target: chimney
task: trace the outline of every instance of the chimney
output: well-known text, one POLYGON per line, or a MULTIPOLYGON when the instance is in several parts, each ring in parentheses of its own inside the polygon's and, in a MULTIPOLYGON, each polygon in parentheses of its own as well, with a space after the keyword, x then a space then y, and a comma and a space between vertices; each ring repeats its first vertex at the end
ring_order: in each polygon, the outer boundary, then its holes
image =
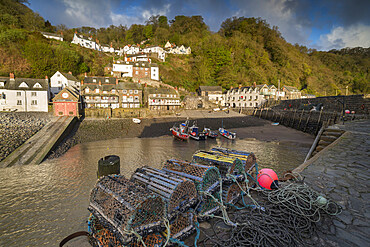
POLYGON ((85 77, 87 77, 87 72, 85 72, 85 77))
POLYGON ((241 89, 242 85, 240 83, 239 85, 239 89, 241 89))
POLYGON ((45 80, 49 81, 48 80, 48 76, 45 76, 45 80))
POLYGON ((178 90, 177 87, 177 85, 174 89, 177 91, 178 90))
POLYGON ((75 34, 77 34, 77 30, 75 30, 75 34))
POLYGON ((72 75, 72 72, 70 71, 67 73, 72 75))
POLYGON ((112 43, 111 41, 110 46, 112 49, 112 43))
POLYGON ((256 88, 256 82, 253 82, 253 87, 256 88))
POLYGON ((116 78, 116 85, 118 85, 118 78, 116 78))
POLYGON ((83 86, 84 82, 85 81, 81 80, 81 88, 83 86))
POLYGON ((61 35, 63 36, 63 31, 61 31, 61 35))
POLYGON ((101 80, 99 80, 99 86, 101 86, 101 80))
POLYGON ((11 80, 15 80, 14 73, 10 73, 9 75, 10 79, 11 80))
POLYGON ((233 89, 233 86, 231 86, 230 89, 233 89))
POLYGON ((144 87, 147 87, 147 83, 145 83, 144 87))

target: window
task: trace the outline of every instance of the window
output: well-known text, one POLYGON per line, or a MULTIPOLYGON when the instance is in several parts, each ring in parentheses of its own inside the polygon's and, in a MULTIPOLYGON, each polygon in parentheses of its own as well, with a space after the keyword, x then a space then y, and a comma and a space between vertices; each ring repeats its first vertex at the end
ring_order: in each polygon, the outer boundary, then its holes
POLYGON ((129 94, 133 94, 133 90, 129 90, 129 94))
POLYGON ((37 100, 32 100, 31 103, 31 105, 37 105, 37 100))
POLYGON ((258 100, 258 95, 256 95, 255 98, 255 100, 258 100))
POLYGON ((157 76, 155 75, 157 74, 153 74, 153 77, 157 76))
POLYGON ((109 79, 106 79, 105 82, 108 83, 109 81, 109 79))
POLYGON ((60 74, 57 74, 57 77, 60 77, 60 74))
POLYGON ((17 92, 17 96, 21 96, 21 92, 17 92))
POLYGON ((99 93, 99 89, 95 89, 95 92, 98 93, 99 93))
POLYGON ((138 75, 138 71, 137 70, 135 74, 138 75))
POLYGON ((127 90, 123 90, 123 94, 127 94, 127 90))
POLYGON ((117 91, 114 89, 112 89, 111 92, 114 93, 117 91))
POLYGON ((17 100, 17 105, 22 105, 22 100, 17 100))
POLYGON ((145 75, 148 75, 148 72, 145 72, 145 75))
POLYGON ((137 101, 139 100, 139 96, 135 96, 134 98, 136 102, 137 101))
POLYGON ((93 79, 93 82, 96 82, 96 79, 93 79))
POLYGON ((250 106, 252 106, 252 103, 250 103, 250 106))
POLYGON ((89 93, 89 88, 86 88, 85 91, 87 93, 89 93))
POLYGON ((108 93, 106 92, 108 91, 103 91, 104 94, 108 93))
POLYGON ((61 85, 63 83, 60 81, 58 81, 58 85, 61 85))
POLYGON ((0 82, 0 87, 4 87, 5 82, 4 84, 4 82, 0 82))
POLYGON ((145 68, 146 72, 148 69, 149 68, 145 68))
POLYGON ((138 94, 138 90, 134 90, 134 94, 138 94))
POLYGON ((37 92, 31 92, 31 96, 33 97, 37 96, 37 92))
POLYGON ((58 112, 58 113, 60 116, 63 115, 63 112, 58 112))

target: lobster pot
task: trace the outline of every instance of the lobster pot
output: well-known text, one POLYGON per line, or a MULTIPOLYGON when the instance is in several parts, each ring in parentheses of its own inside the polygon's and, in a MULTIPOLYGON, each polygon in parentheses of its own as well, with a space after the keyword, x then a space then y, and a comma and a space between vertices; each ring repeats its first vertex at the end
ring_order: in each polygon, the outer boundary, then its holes
MULTIPOLYGON (((228 174, 235 175, 242 175, 250 169, 248 168, 247 170, 246 164, 246 160, 247 160, 246 156, 242 156, 244 160, 244 161, 236 157, 225 155, 226 154, 216 152, 198 151, 193 156, 193 160, 199 163, 216 166, 219 170, 221 175, 224 179, 228 174), (239 159, 239 162, 235 162, 238 161, 239 159)), ((253 155, 250 159, 252 159, 253 155)))
POLYGON ((217 154, 221 154, 227 157, 233 158, 235 159, 237 158, 242 161, 245 166, 244 169, 246 173, 250 168, 256 164, 256 158, 254 154, 255 153, 251 153, 243 151, 236 150, 225 148, 220 147, 216 147, 211 149, 211 152, 217 154))
POLYGON ((187 208, 191 205, 196 203, 197 197, 197 193, 195 185, 192 180, 184 179, 173 174, 167 174, 161 170, 148 167, 144 167, 136 170, 136 172, 132 175, 131 180, 152 192, 157 195, 163 198, 167 205, 167 212, 171 214, 172 213, 181 209, 187 208))
MULTIPOLYGON (((117 236, 108 228, 102 225, 100 221, 96 218, 93 215, 89 221, 90 228, 90 232, 96 241, 96 244, 100 247, 113 247, 111 246, 120 247, 128 246, 131 247, 144 247, 141 241, 133 241, 124 246, 117 236)), ((166 240, 160 232, 156 232, 150 234, 143 237, 143 241, 146 246, 162 246, 166 240)))
POLYGON ((195 219, 193 214, 189 212, 184 212, 186 213, 181 213, 176 216, 170 223, 170 230, 171 238, 177 239, 180 240, 184 239, 190 235, 194 230, 195 229, 195 225, 194 223, 196 219, 195 219))
POLYGON ((133 234, 130 234, 132 230, 140 234, 149 234, 156 231, 161 231, 161 227, 162 221, 165 215, 165 203, 162 198, 154 194, 150 193, 138 185, 126 179, 122 176, 114 175, 116 176, 106 176, 101 178, 91 192, 89 209, 96 218, 98 218, 102 225, 110 231, 122 244, 126 244, 133 240, 133 234))
MULTIPOLYGON (((175 174, 181 177, 193 180, 195 182, 198 193, 201 194, 201 192, 207 192, 213 195, 216 199, 220 200, 220 195, 218 191, 220 179, 220 175, 219 171, 216 167, 203 165, 184 161, 175 159, 171 159, 166 162, 162 170, 172 174, 175 174)), ((218 210, 218 205, 211 196, 202 196, 202 200, 200 209, 200 213, 203 214, 212 213, 218 210)))
POLYGON ((239 185, 236 183, 232 183, 225 185, 223 185, 222 192, 222 196, 223 202, 235 204, 240 198, 241 194, 242 191, 240 187, 244 188, 245 187, 245 183, 244 182, 240 182, 239 185))

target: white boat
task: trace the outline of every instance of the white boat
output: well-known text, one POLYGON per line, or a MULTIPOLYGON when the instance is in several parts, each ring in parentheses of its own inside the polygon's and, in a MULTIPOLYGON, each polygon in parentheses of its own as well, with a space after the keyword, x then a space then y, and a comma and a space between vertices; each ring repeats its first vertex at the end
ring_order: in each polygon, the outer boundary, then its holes
POLYGON ((140 124, 141 122, 141 120, 137 118, 133 118, 132 121, 135 123, 140 124))

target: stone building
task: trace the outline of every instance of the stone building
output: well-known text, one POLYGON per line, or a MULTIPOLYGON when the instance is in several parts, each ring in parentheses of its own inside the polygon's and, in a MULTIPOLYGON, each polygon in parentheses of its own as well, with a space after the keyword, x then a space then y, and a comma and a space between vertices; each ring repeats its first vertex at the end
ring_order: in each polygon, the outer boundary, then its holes
POLYGON ((117 88, 119 92, 119 102, 120 107, 125 108, 140 108, 142 105, 142 89, 141 84, 137 83, 121 82, 119 82, 117 88))
POLYGON ((0 77, 0 111, 7 111, 30 112, 48 112, 49 88, 47 75, 44 79, 22 78, 15 78, 12 72, 9 77, 0 77))
POLYGON ((110 77, 85 77, 81 86, 81 95, 83 96, 85 104, 86 104, 86 108, 119 108, 119 93, 117 89, 118 83, 118 79, 110 77))
POLYGON ((57 116, 74 116, 79 117, 82 113, 82 105, 81 98, 79 92, 75 88, 69 87, 65 87, 54 97, 53 102, 54 115, 57 116))
POLYGON ((151 110, 172 110, 179 109, 181 105, 180 98, 178 91, 174 89, 162 88, 157 88, 145 87, 144 90, 144 104, 151 110))
POLYGON ((222 87, 220 86, 200 86, 198 90, 198 94, 208 100, 212 102, 212 103, 219 104, 221 103, 223 95, 222 92, 222 87))
POLYGON ((113 64, 113 67, 112 72, 114 77, 120 78, 125 77, 132 78, 136 81, 143 80, 154 80, 158 81, 159 79, 159 68, 157 64, 141 61, 131 62, 125 61, 127 62, 113 64))
POLYGON ((283 86, 282 90, 283 90, 284 93, 285 91, 285 97, 280 99, 290 100, 288 99, 300 99, 301 97, 301 93, 296 87, 290 86, 283 86))

